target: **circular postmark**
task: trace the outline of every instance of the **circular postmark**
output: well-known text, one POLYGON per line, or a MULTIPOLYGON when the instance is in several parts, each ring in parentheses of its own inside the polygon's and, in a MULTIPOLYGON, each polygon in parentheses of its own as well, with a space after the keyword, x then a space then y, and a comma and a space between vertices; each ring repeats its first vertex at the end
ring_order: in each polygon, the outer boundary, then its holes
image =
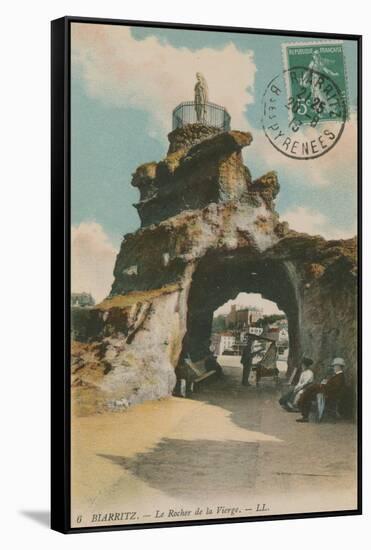
POLYGON ((306 160, 318 158, 331 150, 339 140, 343 132, 347 116, 347 107, 344 94, 337 85, 328 75, 305 67, 293 67, 282 72, 271 80, 265 90, 263 97, 262 127, 267 138, 275 149, 288 157, 300 160, 306 160))

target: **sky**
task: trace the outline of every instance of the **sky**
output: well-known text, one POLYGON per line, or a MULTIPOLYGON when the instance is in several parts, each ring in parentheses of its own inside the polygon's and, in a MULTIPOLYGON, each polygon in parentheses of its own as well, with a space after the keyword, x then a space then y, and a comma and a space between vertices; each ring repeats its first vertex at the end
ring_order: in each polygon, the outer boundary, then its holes
POLYGON ((99 301, 109 294, 115 258, 123 235, 139 228, 139 218, 133 204, 139 200, 138 191, 130 185, 132 174, 137 166, 145 162, 162 160, 168 148, 167 134, 171 131, 171 112, 182 101, 193 99, 196 72, 202 72, 208 83, 210 101, 224 105, 231 115, 233 129, 251 131, 254 142, 244 150, 244 161, 255 178, 272 169, 277 171, 281 187, 276 206, 281 218, 288 221, 293 229, 332 238, 351 237, 356 233, 356 96, 356 44, 349 41, 344 42, 350 116, 341 139, 332 150, 318 159, 303 161, 289 159, 274 149, 264 135, 261 125, 261 100, 268 82, 283 70, 282 44, 289 42, 308 42, 308 37, 303 38, 199 31, 129 27, 73 23, 71 50, 71 145, 72 291, 88 291, 99 301))

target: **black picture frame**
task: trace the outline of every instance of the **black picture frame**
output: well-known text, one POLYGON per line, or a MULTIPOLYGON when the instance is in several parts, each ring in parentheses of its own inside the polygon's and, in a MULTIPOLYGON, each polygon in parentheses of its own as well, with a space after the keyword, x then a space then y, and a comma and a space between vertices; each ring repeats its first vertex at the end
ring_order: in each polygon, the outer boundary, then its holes
POLYGON ((362 35, 247 28, 113 19, 66 16, 51 22, 51 225, 52 229, 51 240, 51 395, 51 528, 62 533, 72 533, 172 527, 194 525, 218 524, 341 516, 362 514, 362 275, 362 65, 362 35), (358 113, 357 143, 358 147, 358 202, 357 206, 358 240, 358 391, 357 409, 358 413, 357 465, 358 469, 358 504, 356 509, 330 512, 316 512, 201 520, 191 520, 96 527, 72 528, 70 519, 71 507, 71 476, 70 351, 70 300, 71 296, 70 263, 71 182, 70 169, 71 123, 70 83, 71 77, 70 54, 70 29, 73 22, 82 23, 146 27, 168 29, 246 33, 250 34, 327 39, 351 40, 357 43, 358 113))

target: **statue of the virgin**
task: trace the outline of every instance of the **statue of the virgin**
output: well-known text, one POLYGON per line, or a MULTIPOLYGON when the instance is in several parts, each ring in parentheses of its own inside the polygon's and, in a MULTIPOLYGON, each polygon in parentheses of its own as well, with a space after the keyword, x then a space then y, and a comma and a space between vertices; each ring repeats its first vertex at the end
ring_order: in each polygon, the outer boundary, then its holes
POLYGON ((195 108, 197 120, 199 122, 205 122, 206 118, 206 105, 208 101, 208 88, 207 83, 204 77, 201 73, 197 72, 196 77, 197 81, 194 89, 195 93, 195 108))

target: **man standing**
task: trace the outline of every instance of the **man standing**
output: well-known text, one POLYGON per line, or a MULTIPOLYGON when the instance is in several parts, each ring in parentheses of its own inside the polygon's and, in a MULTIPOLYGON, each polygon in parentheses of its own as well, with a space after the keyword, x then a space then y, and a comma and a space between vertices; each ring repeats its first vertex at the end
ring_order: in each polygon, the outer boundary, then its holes
POLYGON ((242 385, 250 386, 249 379, 250 374, 252 366, 252 359, 255 354, 252 350, 253 344, 254 344, 254 340, 251 336, 247 336, 247 340, 246 345, 243 349, 240 362, 243 366, 242 385))
POLYGON ((302 414, 302 418, 296 420, 299 422, 309 422, 309 416, 312 400, 317 397, 318 394, 322 394, 326 401, 327 400, 333 401, 340 398, 345 386, 345 378, 343 370, 345 366, 344 358, 338 357, 332 361, 333 374, 329 378, 325 378, 320 384, 313 384, 306 389, 305 389, 298 402, 298 407, 302 414))

